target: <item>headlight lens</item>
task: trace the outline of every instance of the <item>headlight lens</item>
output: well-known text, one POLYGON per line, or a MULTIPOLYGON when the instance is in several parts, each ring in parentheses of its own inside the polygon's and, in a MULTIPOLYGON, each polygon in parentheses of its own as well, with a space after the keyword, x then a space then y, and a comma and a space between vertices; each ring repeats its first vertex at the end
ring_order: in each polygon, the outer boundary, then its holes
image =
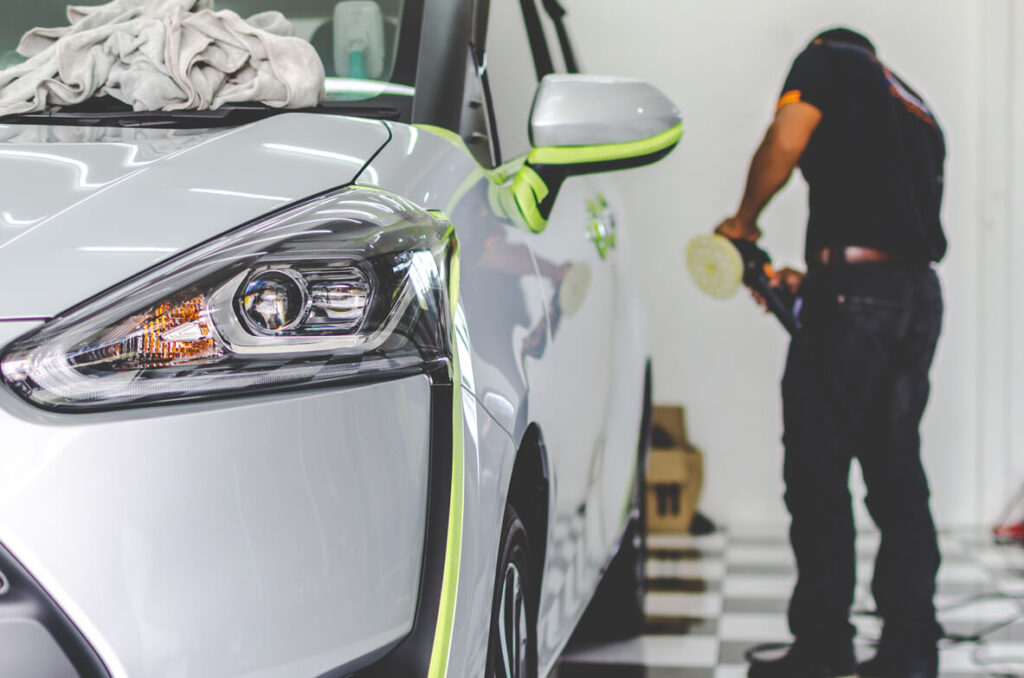
POLYGON ((306 282, 302 276, 293 270, 289 269, 280 270, 268 269, 254 274, 245 284, 244 292, 239 296, 238 301, 242 315, 249 327, 257 332, 282 332, 303 321, 308 309, 308 294, 306 282))
POLYGON ((448 355, 447 263, 451 234, 450 223, 395 196, 375 189, 348 188, 307 202, 231 232, 159 266, 61 316, 11 346, 0 364, 6 384, 26 399, 46 408, 73 411, 159 403, 301 385, 318 384, 419 371, 448 355))

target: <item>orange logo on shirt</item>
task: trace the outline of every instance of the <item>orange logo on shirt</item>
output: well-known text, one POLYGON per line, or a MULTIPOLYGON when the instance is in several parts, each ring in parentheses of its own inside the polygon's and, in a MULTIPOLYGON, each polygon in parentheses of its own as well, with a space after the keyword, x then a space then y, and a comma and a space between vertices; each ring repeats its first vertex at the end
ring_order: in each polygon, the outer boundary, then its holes
POLYGON ((787 104, 794 103, 801 101, 802 94, 801 90, 791 90, 784 93, 779 100, 777 106, 776 111, 777 111, 787 104))
POLYGON ((890 94, 901 101, 909 112, 924 121, 933 126, 937 126, 937 122, 925 103, 908 88, 886 67, 882 66, 883 71, 889 84, 889 88, 890 94))

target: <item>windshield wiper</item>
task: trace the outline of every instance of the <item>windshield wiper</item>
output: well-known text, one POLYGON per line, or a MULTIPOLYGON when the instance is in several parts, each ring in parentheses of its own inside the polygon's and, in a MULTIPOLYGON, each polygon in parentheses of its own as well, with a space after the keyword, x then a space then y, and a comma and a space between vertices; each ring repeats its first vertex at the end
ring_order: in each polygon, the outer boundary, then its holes
POLYGON ((315 109, 280 109, 257 103, 232 104, 213 110, 151 111, 135 111, 123 103, 109 97, 100 97, 75 106, 65 107, 61 110, 8 115, 0 117, 0 124, 20 123, 46 125, 107 126, 157 128, 204 128, 241 125, 283 113, 296 112, 309 112, 390 120, 399 120, 401 113, 396 107, 371 104, 357 104, 326 102, 315 109))

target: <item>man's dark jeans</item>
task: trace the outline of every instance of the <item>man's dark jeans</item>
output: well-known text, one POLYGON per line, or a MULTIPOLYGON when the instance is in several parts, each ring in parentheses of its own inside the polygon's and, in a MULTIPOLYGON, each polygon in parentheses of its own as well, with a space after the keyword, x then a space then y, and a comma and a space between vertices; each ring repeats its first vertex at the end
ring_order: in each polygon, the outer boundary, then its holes
POLYGON ((849 621, 856 579, 853 518, 848 483, 852 458, 858 458, 868 490, 867 506, 882 535, 872 589, 884 625, 882 649, 917 654, 932 652, 942 632, 936 621, 933 599, 940 558, 929 502, 929 488, 920 460, 919 425, 929 393, 928 374, 940 331, 943 309, 941 290, 935 272, 927 265, 873 263, 816 267, 811 270, 802 287, 804 336, 792 342, 783 381, 786 503, 792 517, 791 539, 800 575, 788 610, 791 630, 800 645, 824 652, 847 651, 854 631, 849 621))

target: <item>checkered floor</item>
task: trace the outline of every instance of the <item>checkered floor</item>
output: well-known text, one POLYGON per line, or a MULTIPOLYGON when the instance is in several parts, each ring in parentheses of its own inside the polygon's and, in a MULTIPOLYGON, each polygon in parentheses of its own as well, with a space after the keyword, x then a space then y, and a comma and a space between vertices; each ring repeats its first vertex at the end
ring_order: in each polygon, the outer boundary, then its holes
MULTIPOLYGON (((789 641, 785 612, 796 571, 784 532, 735 531, 703 537, 652 535, 649 539, 647 614, 647 630, 643 637, 597 646, 570 645, 553 678, 739 678, 747 675, 743 652, 754 644, 789 641)), ((994 623, 1017 617, 1024 609, 1024 548, 994 546, 982 532, 943 533, 941 543, 944 561, 939 577, 938 608, 946 633, 966 635, 994 623), (966 602, 973 597, 996 592, 1019 597, 966 602)), ((992 676, 1024 676, 1024 619, 990 634, 984 644, 962 644, 942 649, 940 674, 945 678, 992 676)), ((858 539, 859 575, 856 610, 872 609, 869 587, 873 557, 878 545, 878 534, 867 533, 858 539)), ((875 617, 854 616, 860 635, 857 652, 864 658, 871 655, 870 639, 878 637, 880 625, 875 617)))

